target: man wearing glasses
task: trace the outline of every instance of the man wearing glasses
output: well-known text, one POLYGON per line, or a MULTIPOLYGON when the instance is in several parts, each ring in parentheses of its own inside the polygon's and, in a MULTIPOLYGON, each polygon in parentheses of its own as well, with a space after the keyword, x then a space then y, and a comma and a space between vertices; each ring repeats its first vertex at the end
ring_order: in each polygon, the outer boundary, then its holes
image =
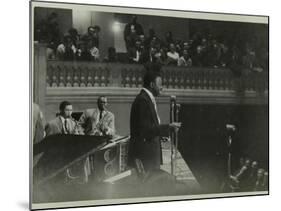
POLYGON ((115 134, 115 123, 114 114, 107 110, 106 108, 107 104, 107 100, 106 96, 99 96, 97 102, 97 109, 89 109, 85 110, 80 118, 79 122, 81 126, 83 129, 84 134, 88 135, 107 136, 114 136, 115 134))

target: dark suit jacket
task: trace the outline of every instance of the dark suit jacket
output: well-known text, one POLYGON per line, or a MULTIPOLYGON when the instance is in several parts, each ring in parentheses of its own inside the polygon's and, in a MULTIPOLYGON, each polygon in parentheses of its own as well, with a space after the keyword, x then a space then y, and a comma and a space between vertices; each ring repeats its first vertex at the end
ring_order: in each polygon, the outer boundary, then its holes
POLYGON ((155 111, 154 106, 150 98, 147 93, 143 90, 142 90, 137 96, 134 101, 131 108, 130 121, 130 132, 131 138, 129 148, 128 157, 128 161, 130 166, 134 166, 135 159, 139 159, 142 161, 145 171, 159 169, 162 162, 162 153, 160 139, 161 136, 167 136, 169 132, 169 125, 160 125, 158 122, 157 115, 155 111))

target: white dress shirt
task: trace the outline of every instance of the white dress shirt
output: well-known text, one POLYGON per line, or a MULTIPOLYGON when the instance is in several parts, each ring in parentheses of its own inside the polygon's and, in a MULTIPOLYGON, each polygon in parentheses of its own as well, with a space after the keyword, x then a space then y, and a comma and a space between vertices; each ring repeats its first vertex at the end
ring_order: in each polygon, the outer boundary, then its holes
POLYGON ((158 114, 156 102, 155 98, 151 92, 147 89, 146 88, 142 88, 149 96, 151 100, 154 105, 154 106, 156 113, 159 125, 161 122, 160 118, 158 114))
POLYGON ((69 132, 65 126, 66 124, 67 126, 67 119, 62 116, 60 116, 60 119, 62 122, 63 129, 64 133, 69 133, 69 132))

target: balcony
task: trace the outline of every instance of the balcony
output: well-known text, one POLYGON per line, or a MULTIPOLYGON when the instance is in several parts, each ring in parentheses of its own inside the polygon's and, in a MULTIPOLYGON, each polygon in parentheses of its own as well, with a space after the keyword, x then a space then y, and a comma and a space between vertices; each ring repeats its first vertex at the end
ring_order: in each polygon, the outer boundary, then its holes
MULTIPOLYGON (((111 97, 111 101, 124 102, 131 102, 142 86, 142 80, 145 70, 143 65, 118 63, 105 63, 83 62, 68 61, 46 60, 45 46, 35 46, 34 69, 34 78, 35 83, 34 90, 37 97, 44 101, 51 102, 57 102, 64 99, 70 99, 71 101, 84 102, 95 100, 99 94, 104 94, 111 97)), ((221 69, 213 68, 190 67, 163 66, 162 70, 163 86, 163 91, 162 96, 158 98, 159 103, 168 101, 170 95, 176 95, 181 103, 244 103, 248 104, 259 103, 267 103, 268 97, 268 71, 257 73, 244 70, 241 77, 235 76, 230 69, 225 68, 221 69)))

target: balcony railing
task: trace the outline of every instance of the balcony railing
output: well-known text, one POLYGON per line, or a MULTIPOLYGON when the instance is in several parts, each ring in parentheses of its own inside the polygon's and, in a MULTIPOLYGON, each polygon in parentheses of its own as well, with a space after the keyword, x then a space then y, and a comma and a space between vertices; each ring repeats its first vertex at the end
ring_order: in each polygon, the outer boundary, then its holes
MULTIPOLYGON (((142 86, 142 81, 145 70, 142 65, 131 64, 109 63, 76 62, 55 61, 47 61, 47 68, 46 83, 47 87, 128 87, 132 87, 133 88, 142 86)), ((247 91, 263 91, 268 90, 268 76, 266 72, 259 73, 249 72, 245 73, 240 77, 234 76, 230 69, 197 68, 197 67, 184 68, 183 67, 166 66, 162 68, 163 74, 163 87, 169 89, 179 89, 224 90, 236 90, 238 88, 247 91)))

